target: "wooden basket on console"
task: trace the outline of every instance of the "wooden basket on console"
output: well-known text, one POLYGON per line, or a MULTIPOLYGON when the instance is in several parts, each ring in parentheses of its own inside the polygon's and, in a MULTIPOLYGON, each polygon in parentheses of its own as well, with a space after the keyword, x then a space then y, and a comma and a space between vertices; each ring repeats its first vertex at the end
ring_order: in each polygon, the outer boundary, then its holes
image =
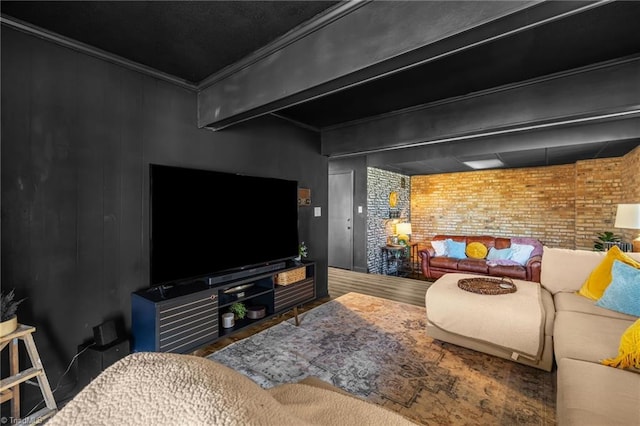
POLYGON ((275 277, 275 284, 285 286, 302 280, 306 278, 306 267, 302 267, 276 274, 275 277))

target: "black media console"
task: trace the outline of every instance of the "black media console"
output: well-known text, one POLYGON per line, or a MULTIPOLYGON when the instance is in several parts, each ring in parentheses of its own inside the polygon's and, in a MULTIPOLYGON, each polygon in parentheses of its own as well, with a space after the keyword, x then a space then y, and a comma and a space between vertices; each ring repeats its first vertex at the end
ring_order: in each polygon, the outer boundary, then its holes
POLYGON ((245 327, 284 312, 293 307, 315 299, 315 263, 303 261, 301 265, 289 265, 277 271, 263 273, 210 286, 207 279, 171 286, 158 286, 132 293, 132 352, 146 351, 188 353, 213 342, 222 336, 233 333, 245 327), (247 307, 259 305, 265 308, 265 317, 255 320, 247 318, 235 321, 235 327, 223 329, 221 315, 229 311, 229 306, 235 302, 243 302, 247 307), (305 277, 299 281, 284 286, 275 284, 276 274, 300 268, 305 267, 305 277))

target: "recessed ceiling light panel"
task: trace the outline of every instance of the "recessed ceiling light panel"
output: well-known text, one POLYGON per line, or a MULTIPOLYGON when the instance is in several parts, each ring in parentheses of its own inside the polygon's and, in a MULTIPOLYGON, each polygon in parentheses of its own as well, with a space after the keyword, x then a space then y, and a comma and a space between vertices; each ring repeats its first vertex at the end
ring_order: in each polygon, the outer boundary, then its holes
POLYGON ((487 160, 466 161, 462 163, 474 169, 483 169, 496 168, 503 167, 505 164, 498 159, 485 159, 487 160))

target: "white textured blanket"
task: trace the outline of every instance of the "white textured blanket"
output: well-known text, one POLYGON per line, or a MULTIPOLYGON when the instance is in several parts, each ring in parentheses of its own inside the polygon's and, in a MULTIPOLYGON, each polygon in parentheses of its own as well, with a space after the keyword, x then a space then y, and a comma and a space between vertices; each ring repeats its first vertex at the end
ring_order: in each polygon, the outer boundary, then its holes
POLYGON ((428 290, 426 296, 427 317, 430 323, 448 332, 497 345, 533 359, 539 359, 544 338, 544 326, 545 314, 542 306, 540 284, 528 281, 514 280, 518 290, 514 293, 498 295, 482 295, 460 289, 457 284, 459 279, 477 277, 476 275, 454 273, 445 275, 437 280, 428 290))
POLYGON ((158 353, 135 353, 124 358, 108 368, 86 387, 46 424, 50 426, 91 425, 199 425, 252 426, 355 425, 359 424, 408 426, 414 424, 400 415, 384 408, 341 392, 329 390, 330 385, 316 386, 313 381, 304 381, 300 384, 286 384, 265 391, 242 374, 214 361, 189 355, 158 353))

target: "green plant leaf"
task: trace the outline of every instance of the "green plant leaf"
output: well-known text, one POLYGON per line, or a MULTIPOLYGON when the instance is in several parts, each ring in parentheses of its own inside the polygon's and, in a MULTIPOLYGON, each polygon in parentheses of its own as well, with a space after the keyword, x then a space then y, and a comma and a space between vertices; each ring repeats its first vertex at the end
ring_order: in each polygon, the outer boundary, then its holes
POLYGON ((229 307, 229 311, 235 314, 239 319, 243 319, 246 315, 247 311, 247 309, 243 302, 235 302, 229 307))
POLYGON ((6 321, 10 319, 16 315, 18 306, 21 303, 25 300, 25 298, 15 301, 15 296, 14 289, 5 294, 0 292, 0 321, 6 321))
POLYGON ((596 251, 604 251, 605 247, 604 242, 621 242, 621 236, 617 235, 612 232, 608 231, 604 231, 604 232, 596 234, 597 239, 594 242, 593 249, 596 251))

